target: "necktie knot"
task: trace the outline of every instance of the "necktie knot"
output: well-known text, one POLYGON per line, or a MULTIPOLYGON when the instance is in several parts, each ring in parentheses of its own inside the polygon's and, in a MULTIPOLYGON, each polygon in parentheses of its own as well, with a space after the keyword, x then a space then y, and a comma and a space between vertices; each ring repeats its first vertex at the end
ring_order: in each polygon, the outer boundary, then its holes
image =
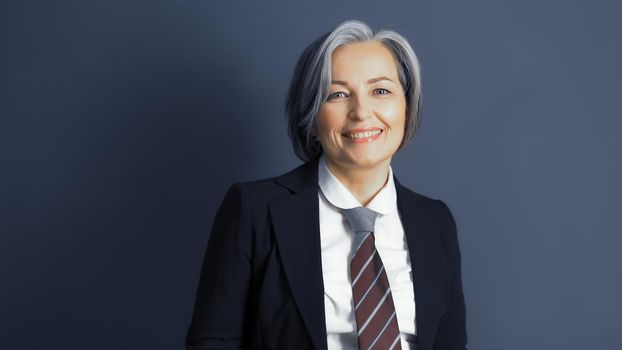
POLYGON ((371 209, 360 206, 355 208, 347 209, 341 209, 344 215, 350 223, 352 227, 356 233, 370 232, 374 232, 375 220, 379 213, 371 209))

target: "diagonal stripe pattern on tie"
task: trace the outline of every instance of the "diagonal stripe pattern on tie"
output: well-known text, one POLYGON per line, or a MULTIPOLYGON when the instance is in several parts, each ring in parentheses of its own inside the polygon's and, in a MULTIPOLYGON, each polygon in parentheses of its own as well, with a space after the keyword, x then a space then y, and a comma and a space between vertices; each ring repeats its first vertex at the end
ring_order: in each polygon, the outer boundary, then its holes
POLYGON ((378 213, 370 209, 362 207, 357 207, 350 209, 343 209, 342 212, 355 231, 355 239, 353 247, 353 255, 350 266, 354 307, 357 326, 359 350, 377 349, 401 349, 400 334, 389 283, 381 258, 376 249, 374 238, 374 225, 378 213))

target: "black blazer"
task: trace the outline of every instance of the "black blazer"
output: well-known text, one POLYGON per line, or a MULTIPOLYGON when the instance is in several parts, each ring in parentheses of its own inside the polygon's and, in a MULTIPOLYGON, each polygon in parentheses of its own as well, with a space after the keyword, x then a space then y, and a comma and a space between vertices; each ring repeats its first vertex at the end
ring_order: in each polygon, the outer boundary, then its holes
MULTIPOLYGON (((186 338, 186 350, 224 349, 327 349, 319 227, 319 208, 317 171, 318 157, 279 177, 243 183, 235 183, 229 189, 216 215, 203 263, 193 316, 186 338)), ((448 207, 442 202, 414 192, 401 185, 394 174, 398 206, 405 232, 412 265, 416 306, 417 350, 466 350, 465 307, 461 279, 461 263, 455 221, 448 207)))

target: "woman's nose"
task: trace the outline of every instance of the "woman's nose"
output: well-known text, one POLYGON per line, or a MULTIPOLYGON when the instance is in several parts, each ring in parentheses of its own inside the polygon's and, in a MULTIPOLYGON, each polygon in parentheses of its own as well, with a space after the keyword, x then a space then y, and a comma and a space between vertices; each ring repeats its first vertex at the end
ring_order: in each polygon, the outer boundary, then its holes
POLYGON ((358 119, 362 120, 371 117, 372 113, 372 109, 371 102, 367 96, 363 95, 357 95, 351 99, 351 104, 350 117, 353 119, 358 119))

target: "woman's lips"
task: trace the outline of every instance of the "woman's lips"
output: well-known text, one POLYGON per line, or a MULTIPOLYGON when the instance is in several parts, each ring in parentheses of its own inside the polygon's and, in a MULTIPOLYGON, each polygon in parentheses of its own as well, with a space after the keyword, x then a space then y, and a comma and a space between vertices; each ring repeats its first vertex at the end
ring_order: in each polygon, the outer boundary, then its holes
POLYGON ((342 134, 343 137, 349 141, 355 143, 366 143, 371 142, 375 140, 380 137, 383 132, 383 130, 379 128, 371 128, 367 129, 353 129, 346 133, 342 134))

